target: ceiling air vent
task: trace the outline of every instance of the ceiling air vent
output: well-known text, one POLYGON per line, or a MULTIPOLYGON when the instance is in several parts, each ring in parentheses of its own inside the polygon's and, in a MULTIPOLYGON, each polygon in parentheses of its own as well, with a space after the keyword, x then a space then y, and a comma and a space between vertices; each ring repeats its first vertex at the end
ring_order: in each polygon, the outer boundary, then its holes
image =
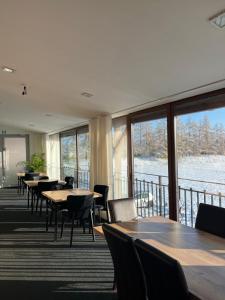
POLYGON ((209 19, 211 20, 209 20, 212 25, 215 26, 220 29, 224 28, 225 30, 225 11, 222 12, 211 18, 209 19))
POLYGON ((89 98, 93 96, 93 94, 86 92, 81 93, 82 96, 89 98))

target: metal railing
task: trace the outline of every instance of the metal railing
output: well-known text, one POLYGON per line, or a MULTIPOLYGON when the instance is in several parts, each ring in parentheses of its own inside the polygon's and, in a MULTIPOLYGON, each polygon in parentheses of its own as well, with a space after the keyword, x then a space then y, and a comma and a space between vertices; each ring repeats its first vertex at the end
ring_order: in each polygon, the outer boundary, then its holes
MULTIPOLYGON (((225 207, 225 183, 184 178, 179 177, 178 180, 179 185, 178 190, 179 206, 178 204, 179 214, 179 221, 184 224, 190 226, 194 226, 198 209, 199 203, 205 203, 215 205, 221 207, 225 207)), ((133 192, 136 204, 138 215, 144 217, 156 216, 157 215, 167 217, 169 216, 169 203, 168 180, 168 176, 148 173, 135 172, 135 177, 133 181, 133 192)), ((72 176, 75 178, 74 187, 89 189, 90 187, 90 174, 89 170, 79 170, 69 167, 61 168, 61 177, 72 176)), ((116 173, 113 175, 112 196, 113 199, 120 198, 124 198, 128 197, 128 179, 125 172, 123 173, 116 173)))
MULTIPOLYGON (((178 189, 179 205, 178 203, 179 221, 183 224, 194 227, 199 204, 200 203, 205 203, 223 207, 225 207, 225 183, 178 177, 179 184, 178 189)), ((168 181, 168 176, 148 173, 135 172, 135 176, 133 182, 133 192, 136 204, 138 215, 144 217, 148 217, 156 215, 168 217, 169 215, 169 204, 168 181)), ((119 184, 120 178, 118 173, 114 177, 114 188, 117 187, 117 199, 121 191, 121 197, 127 196, 128 179, 123 175, 121 179, 122 184, 119 184), (118 187, 121 187, 120 191, 118 191, 118 187)))
POLYGON ((64 178, 67 176, 71 176, 74 177, 74 187, 78 188, 89 189, 90 185, 90 174, 89 170, 78 170, 74 168, 70 167, 62 167, 61 170, 61 177, 64 178))

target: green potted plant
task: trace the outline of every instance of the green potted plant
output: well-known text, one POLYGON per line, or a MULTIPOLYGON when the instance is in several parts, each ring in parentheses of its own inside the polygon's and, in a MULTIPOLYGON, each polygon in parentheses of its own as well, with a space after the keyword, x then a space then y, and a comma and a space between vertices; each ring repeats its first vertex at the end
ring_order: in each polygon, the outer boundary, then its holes
POLYGON ((31 159, 28 161, 22 161, 17 163, 17 166, 23 166, 26 171, 31 172, 44 172, 45 168, 45 164, 46 162, 44 156, 46 154, 42 153, 34 153, 33 155, 32 153, 31 159))

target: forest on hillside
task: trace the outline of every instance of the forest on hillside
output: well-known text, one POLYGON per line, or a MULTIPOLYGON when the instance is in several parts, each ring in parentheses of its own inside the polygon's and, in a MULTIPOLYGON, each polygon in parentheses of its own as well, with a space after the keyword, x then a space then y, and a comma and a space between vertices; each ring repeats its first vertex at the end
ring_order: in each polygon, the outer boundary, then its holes
MULTIPOLYGON (((197 121, 190 119, 183 121, 181 116, 176 118, 176 137, 177 153, 178 157, 209 155, 225 155, 225 129, 223 123, 211 124, 208 117, 204 116, 201 120, 197 121)), ((143 122, 134 124, 133 129, 134 156, 146 158, 148 157, 155 158, 167 158, 167 123, 165 119, 143 122)))

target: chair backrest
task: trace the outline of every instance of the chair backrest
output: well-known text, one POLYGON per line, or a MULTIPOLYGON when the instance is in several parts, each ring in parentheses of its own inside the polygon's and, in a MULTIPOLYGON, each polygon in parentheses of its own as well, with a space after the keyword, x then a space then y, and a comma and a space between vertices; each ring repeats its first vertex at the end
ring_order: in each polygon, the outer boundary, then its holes
POLYGON ((117 288, 118 299, 121 300, 146 300, 147 291, 146 290, 145 279, 141 264, 134 245, 132 238, 118 230, 108 224, 103 224, 102 226, 105 237, 112 257, 114 268, 115 276, 115 280, 117 288))
POLYGON ((186 281, 182 268, 179 262, 164 253, 141 240, 136 240, 134 243, 140 258, 143 268, 146 280, 148 295, 149 300, 167 299, 180 300, 186 300, 190 298, 186 281))
POLYGON ((27 181, 28 180, 32 180, 35 178, 33 177, 38 177, 39 175, 39 173, 35 173, 34 172, 30 173, 25 173, 25 177, 24 175, 23 180, 27 181))
POLYGON ((94 188, 94 192, 96 192, 102 194, 102 197, 96 198, 95 202, 97 203, 95 204, 101 205, 105 208, 103 209, 107 209, 107 203, 109 187, 106 185, 95 185, 94 188))
POLYGON ((39 181, 38 184, 38 189, 39 193, 43 192, 44 191, 48 191, 55 190, 58 183, 58 180, 54 181, 50 181, 44 182, 39 181))
POLYGON ((91 195, 83 195, 79 196, 75 195, 70 195, 67 197, 67 201, 65 203, 65 208, 67 208, 69 212, 73 214, 74 217, 80 219, 84 220, 89 218, 90 214, 90 210, 92 209, 93 205, 93 194, 89 194, 91 195))
POLYGON ((65 183, 64 188, 71 189, 73 189, 74 179, 74 177, 70 176, 66 176, 64 180, 65 180, 66 184, 65 183))
POLYGON ((225 238, 225 208, 223 208, 207 204, 201 203, 200 202, 196 219, 195 228, 221 237, 225 238))
POLYGON ((39 176, 39 180, 48 180, 50 178, 47 176, 39 176))
POLYGON ((137 211, 135 203, 135 200, 131 198, 124 198, 126 199, 121 199, 109 200, 108 203, 109 210, 112 224, 113 223, 118 222, 124 222, 132 220, 137 218, 137 211))

